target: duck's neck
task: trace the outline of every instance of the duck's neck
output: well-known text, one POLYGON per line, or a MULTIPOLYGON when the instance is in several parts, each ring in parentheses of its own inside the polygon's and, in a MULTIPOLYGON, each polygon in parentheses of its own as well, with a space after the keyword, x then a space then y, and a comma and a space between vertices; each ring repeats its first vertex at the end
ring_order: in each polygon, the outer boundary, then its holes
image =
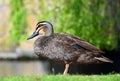
POLYGON ((52 24, 46 24, 46 27, 45 36, 49 36, 53 34, 54 32, 52 24))

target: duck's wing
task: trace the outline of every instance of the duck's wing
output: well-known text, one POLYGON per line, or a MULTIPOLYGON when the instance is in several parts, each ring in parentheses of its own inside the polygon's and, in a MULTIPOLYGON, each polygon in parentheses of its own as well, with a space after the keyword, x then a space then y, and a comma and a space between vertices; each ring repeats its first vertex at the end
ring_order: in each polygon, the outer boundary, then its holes
POLYGON ((88 60, 84 60, 87 64, 87 61, 92 60, 94 61, 90 61, 94 63, 95 62, 94 60, 98 61, 96 60, 99 60, 101 62, 108 62, 112 63, 113 61, 103 56, 102 53, 104 53, 104 52, 94 46, 86 41, 82 39, 72 35, 68 34, 58 34, 54 37, 53 35, 53 40, 51 41, 54 41, 54 45, 56 45, 53 47, 56 47, 57 51, 56 50, 52 50, 56 52, 56 53, 59 52, 59 53, 55 55, 63 54, 64 58, 67 58, 67 61, 73 60, 74 61, 77 59, 79 63, 79 58, 80 60, 82 59, 86 59, 88 60), (83 54, 82 55, 82 56, 79 55, 83 54), (77 57, 81 56, 80 57, 80 58, 77 57), (60 53, 61 52, 63 53, 60 53))
POLYGON ((61 40, 60 38, 61 42, 68 43, 71 47, 85 50, 97 53, 104 53, 104 52, 94 46, 86 41, 82 39, 72 35, 68 34, 61 34, 61 40))

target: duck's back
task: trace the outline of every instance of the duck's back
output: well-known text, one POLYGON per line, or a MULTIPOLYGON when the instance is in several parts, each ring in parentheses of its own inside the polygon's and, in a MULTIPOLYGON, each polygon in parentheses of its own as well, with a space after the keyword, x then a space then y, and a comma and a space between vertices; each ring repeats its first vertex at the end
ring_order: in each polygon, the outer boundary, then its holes
POLYGON ((72 35, 66 34, 54 34, 50 36, 46 36, 40 37, 35 41, 34 46, 34 51, 38 56, 42 57, 47 58, 56 62, 63 63, 98 63, 102 61, 98 61, 100 60, 95 58, 100 57, 104 57, 100 54, 102 53, 103 53, 103 52, 94 46, 83 40, 72 35))

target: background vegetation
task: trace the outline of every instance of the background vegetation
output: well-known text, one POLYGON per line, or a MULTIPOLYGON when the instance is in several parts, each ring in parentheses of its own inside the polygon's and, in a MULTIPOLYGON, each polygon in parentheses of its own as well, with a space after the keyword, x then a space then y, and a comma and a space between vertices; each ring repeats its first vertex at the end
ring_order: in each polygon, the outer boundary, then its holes
POLYGON ((12 28, 10 30, 10 38, 9 38, 11 43, 13 43, 17 45, 20 45, 18 44, 22 41, 21 40, 25 39, 26 35, 26 29, 27 25, 26 16, 26 10, 24 5, 25 5, 23 1, 24 0, 17 0, 19 1, 14 0, 10 0, 9 2, 9 6, 11 7, 10 19, 10 23, 12 23, 12 28))
POLYGON ((102 49, 113 50, 115 49, 117 45, 117 41, 119 37, 119 33, 118 33, 120 29, 119 27, 120 25, 120 15, 119 4, 120 6, 119 0, 77 0, 53 0, 37 0, 38 4, 33 8, 29 10, 26 9, 26 5, 27 5, 33 1, 29 0, 25 0, 27 1, 22 0, 14 1, 16 0, 12 0, 10 1, 11 11, 11 15, 10 20, 13 25, 13 26, 10 32, 10 36, 11 40, 16 42, 18 44, 21 42, 15 39, 19 39, 20 40, 24 38, 27 33, 23 33, 25 32, 27 27, 26 26, 27 22, 26 21, 26 13, 29 14, 33 14, 35 15, 37 20, 40 21, 45 20, 49 20, 54 26, 55 32, 63 32, 73 34, 82 38, 93 44, 102 49))

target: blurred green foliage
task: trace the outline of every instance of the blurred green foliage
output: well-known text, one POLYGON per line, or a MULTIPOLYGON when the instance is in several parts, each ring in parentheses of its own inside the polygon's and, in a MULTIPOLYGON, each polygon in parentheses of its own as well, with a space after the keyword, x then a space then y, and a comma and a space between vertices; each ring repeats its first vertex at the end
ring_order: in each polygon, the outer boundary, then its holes
MULTIPOLYGON (((45 20, 49 20, 53 25, 56 33, 57 32, 63 32, 71 34, 73 34, 82 38, 95 45, 100 48, 110 50, 116 49, 115 48, 117 44, 117 39, 119 34, 115 32, 118 30, 116 26, 115 28, 115 24, 117 21, 117 25, 119 23, 120 19, 118 16, 120 15, 120 11, 117 11, 120 9, 116 5, 119 0, 111 1, 113 0, 36 0, 38 1, 37 8, 37 9, 35 8, 31 9, 32 13, 32 14, 36 15, 37 20, 40 21, 45 20), (115 10, 114 8, 115 6, 115 10), (113 4, 114 3, 116 4, 113 4), (115 16, 117 17, 114 17, 115 16)), ((25 5, 29 4, 33 0, 29 0, 25 1, 28 3, 24 4, 23 3, 24 0, 20 0, 16 1, 14 0, 10 0, 10 4, 12 8, 11 15, 11 21, 13 25, 13 29, 12 27, 10 34, 11 36, 11 40, 15 40, 17 44, 18 43, 21 42, 18 40, 21 40, 26 34, 24 33, 26 28, 26 12, 24 6, 25 5)))
POLYGON ((16 0, 18 1, 14 0, 10 0, 9 2, 9 6, 11 7, 10 19, 11 25, 12 23, 12 28, 10 30, 10 36, 9 40, 12 41, 10 42, 18 45, 21 41, 21 40, 25 39, 26 35, 26 28, 27 24, 26 19, 26 11, 24 5, 23 0, 16 0))
MULTIPOLYGON (((53 0, 55 1, 48 6, 46 5, 51 3, 49 2, 47 3, 43 0, 39 0, 39 8, 43 15, 41 16, 37 15, 37 17, 39 21, 44 19, 45 20, 51 20, 54 26, 56 32, 65 32, 71 34, 73 34, 82 38, 93 44, 102 49, 112 50, 115 49, 115 48, 117 44, 117 34, 115 33, 115 29, 114 25, 115 21, 114 17, 111 15, 114 10, 111 12, 112 9, 110 9, 114 7, 110 4, 109 4, 112 0, 76 0, 59 0, 61 1, 53 0), (112 7, 110 7, 111 5, 112 7)), ((120 11, 119 14, 120 16, 120 11)), ((119 9, 118 7, 117 9, 119 9)), ((119 19, 118 17, 117 19, 119 19)))

